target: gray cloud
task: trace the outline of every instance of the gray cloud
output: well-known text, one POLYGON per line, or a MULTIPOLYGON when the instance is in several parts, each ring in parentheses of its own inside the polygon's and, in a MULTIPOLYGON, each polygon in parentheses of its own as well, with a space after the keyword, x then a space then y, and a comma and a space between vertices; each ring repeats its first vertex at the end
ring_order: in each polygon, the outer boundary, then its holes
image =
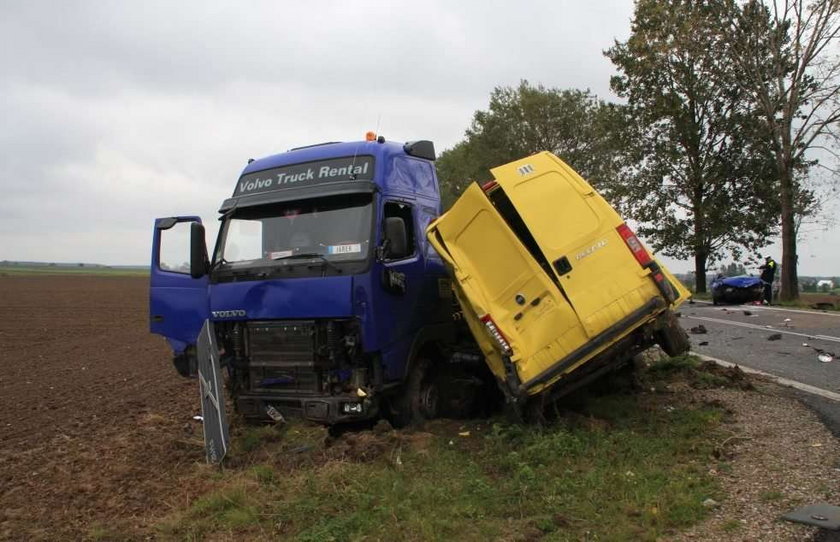
POLYGON ((136 2, 80 1, 47 2, 19 0, 0 3, 0 181, 5 196, 0 201, 0 258, 140 265, 147 262, 153 217, 197 213, 214 227, 218 203, 230 194, 234 182, 248 158, 269 155, 295 146, 330 140, 352 140, 375 128, 391 140, 433 139, 440 151, 460 140, 476 109, 484 108, 493 86, 517 84, 520 78, 562 88, 588 88, 606 98, 612 67, 601 54, 614 40, 627 38, 633 5, 630 0, 585 3, 571 0, 518 3, 494 1, 439 2, 136 2))

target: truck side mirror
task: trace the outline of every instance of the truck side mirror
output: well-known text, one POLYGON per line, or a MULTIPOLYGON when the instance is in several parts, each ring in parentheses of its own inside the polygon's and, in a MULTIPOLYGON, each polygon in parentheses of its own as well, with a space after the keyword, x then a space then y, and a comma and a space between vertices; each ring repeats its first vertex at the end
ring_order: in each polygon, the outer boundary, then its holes
POLYGON ((208 264, 208 260, 205 236, 205 229, 203 225, 197 222, 192 222, 190 233, 190 275, 194 278, 202 278, 207 272, 208 264))
POLYGON ((404 220, 400 217, 387 217, 385 220, 385 237, 383 254, 386 259, 400 259, 409 255, 408 241, 406 227, 404 220))

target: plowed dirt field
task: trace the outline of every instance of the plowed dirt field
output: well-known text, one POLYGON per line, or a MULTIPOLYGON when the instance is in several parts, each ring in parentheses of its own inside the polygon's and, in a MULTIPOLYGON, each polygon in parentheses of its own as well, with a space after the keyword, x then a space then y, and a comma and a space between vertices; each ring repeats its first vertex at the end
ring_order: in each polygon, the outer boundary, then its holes
POLYGON ((171 354, 164 340, 148 332, 148 279, 140 277, 74 276, 0 277, 0 533, 0 540, 57 540, 95 537, 98 529, 142 535, 150 520, 190 501, 202 488, 172 482, 183 468, 203 459, 203 449, 194 443, 202 428, 192 418, 198 407, 196 382, 181 378, 171 365, 171 354))
MULTIPOLYGON (((163 339, 148 332, 148 279, 101 276, 0 276, 0 534, 0 540, 143 540, 165 538, 159 522, 173 511, 188 509, 195 499, 214 486, 231 482, 205 466, 200 423, 192 419, 199 409, 197 382, 179 377, 171 364, 171 352, 163 339)), ((809 411, 794 404, 780 392, 738 392, 730 400, 732 434, 740 437, 727 472, 715 472, 730 495, 708 520, 692 528, 686 540, 803 540, 814 531, 777 520, 778 515, 803 503, 817 500, 835 503, 836 447, 834 439, 809 411), (779 467, 769 468, 766 453, 779 467)), ((326 440, 309 455, 272 456, 281 473, 296 461, 319 465, 335 461, 369 461, 371 451, 383 455, 382 436, 369 435, 326 446, 326 440), (355 443, 374 442, 360 451, 355 443)), ((466 446, 473 441, 461 440, 458 423, 437 426, 440 439, 466 446)), ((413 438, 411 434, 389 438, 413 438)), ((814 540, 830 540, 821 534, 814 540)))

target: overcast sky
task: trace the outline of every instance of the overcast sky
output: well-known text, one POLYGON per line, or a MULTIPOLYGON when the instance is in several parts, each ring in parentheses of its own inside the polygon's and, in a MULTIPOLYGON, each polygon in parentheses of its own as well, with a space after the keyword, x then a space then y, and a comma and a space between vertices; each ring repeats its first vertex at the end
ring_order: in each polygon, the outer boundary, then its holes
MULTIPOLYGON (((609 78, 615 71, 601 51, 629 36, 632 0, 508 2, 475 1, 375 2, 297 2, 2 1, 0 7, 0 259, 146 265, 154 217, 198 213, 213 233, 218 206, 230 193, 248 158, 270 155, 297 146, 326 141, 361 139, 371 129, 394 141, 431 138, 440 152, 460 141, 476 109, 485 109, 493 87, 515 85, 522 79, 559 88, 589 88, 600 97, 610 100, 609 78)), ((814 235, 800 248, 800 274, 840 275, 840 246, 836 231, 814 235)), ((674 271, 691 270, 692 263, 671 262, 674 271)))

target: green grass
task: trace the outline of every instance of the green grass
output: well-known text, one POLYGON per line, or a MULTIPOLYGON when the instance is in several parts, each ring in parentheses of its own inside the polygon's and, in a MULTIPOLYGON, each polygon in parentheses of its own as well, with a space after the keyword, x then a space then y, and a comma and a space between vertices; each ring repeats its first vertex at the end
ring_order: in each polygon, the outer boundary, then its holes
POLYGON ((142 269, 133 269, 86 266, 82 267, 76 266, 51 266, 47 265, 39 266, 9 265, 0 265, 0 278, 6 276, 72 275, 122 276, 149 276, 148 270, 142 269))
POLYGON ((768 490, 761 493, 760 497, 762 501, 767 502, 779 501, 783 499, 784 495, 782 492, 774 490, 768 490))
POLYGON ((722 526, 723 531, 728 533, 733 534, 743 528, 743 524, 739 521, 734 519, 728 519, 722 526))
MULTIPOLYGON (((470 437, 459 437, 459 422, 432 424, 425 446, 414 446, 410 432, 343 436, 329 448, 316 441, 320 429, 295 425, 282 434, 271 428, 246 429, 234 441, 235 456, 220 477, 217 488, 159 523, 157 535, 174 539, 199 539, 223 536, 310 541, 347 540, 470 540, 542 538, 546 540, 655 540, 699 521, 709 513, 701 503, 707 498, 721 499, 719 487, 708 473, 715 442, 723 412, 716 407, 670 403, 671 397, 649 394, 588 397, 576 413, 546 427, 513 425, 503 420, 468 422, 470 437), (371 456, 336 451, 344 441, 379 451, 371 456)), ((204 468, 193 475, 207 476, 204 468)))

